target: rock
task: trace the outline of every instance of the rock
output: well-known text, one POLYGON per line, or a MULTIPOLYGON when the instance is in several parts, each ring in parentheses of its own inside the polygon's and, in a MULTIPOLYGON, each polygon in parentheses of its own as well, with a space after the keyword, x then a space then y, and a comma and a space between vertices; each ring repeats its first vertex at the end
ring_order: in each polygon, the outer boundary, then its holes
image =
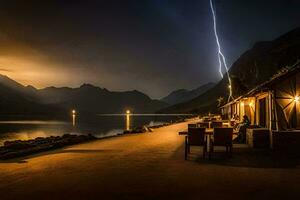
POLYGON ((141 126, 143 127, 137 127, 131 130, 127 130, 123 131, 123 134, 134 134, 141 133, 152 132, 152 129, 151 131, 148 127, 144 126, 141 126))
POLYGON ((34 140, 30 140, 24 141, 20 140, 10 141, 6 141, 4 142, 4 146, 0 147, 0 159, 8 159, 23 156, 29 155, 31 154, 49 150, 63 147, 69 145, 76 144, 88 141, 94 140, 97 138, 90 134, 88 135, 76 135, 66 134, 60 137, 58 136, 52 136, 44 138, 42 137, 35 138, 34 140))
POLYGON ((6 147, 8 149, 13 149, 17 150, 20 149, 24 149, 34 147, 33 143, 32 145, 31 142, 27 142, 19 140, 15 140, 17 141, 5 141, 4 143, 4 147, 6 147))

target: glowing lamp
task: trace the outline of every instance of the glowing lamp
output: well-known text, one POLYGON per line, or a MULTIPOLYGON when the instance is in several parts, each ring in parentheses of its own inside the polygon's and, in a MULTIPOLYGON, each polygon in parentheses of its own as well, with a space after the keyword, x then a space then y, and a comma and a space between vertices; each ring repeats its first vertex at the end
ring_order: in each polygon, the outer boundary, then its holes
POLYGON ((228 85, 228 88, 231 89, 231 85, 228 85))
POLYGON ((127 109, 126 114, 130 114, 130 110, 128 110, 127 109))
POLYGON ((297 102, 300 100, 300 97, 299 96, 295 96, 297 97, 294 97, 294 101, 297 102))
POLYGON ((76 112, 73 108, 72 113, 72 124, 75 128, 76 122, 76 112))

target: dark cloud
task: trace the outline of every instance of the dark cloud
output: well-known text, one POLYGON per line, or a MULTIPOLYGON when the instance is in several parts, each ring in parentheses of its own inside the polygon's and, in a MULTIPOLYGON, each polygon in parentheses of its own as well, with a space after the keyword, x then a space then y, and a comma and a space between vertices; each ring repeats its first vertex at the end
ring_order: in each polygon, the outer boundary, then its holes
MULTIPOLYGON (((217 81, 219 77, 216 57, 216 48, 212 30, 212 21, 208 1, 191 0, 187 1, 179 0, 170 1, 150 0, 145 1, 135 0, 79 1, 53 0, 49 1, 27 0, 1 0, 0 5, 0 53, 0 62, 1 68, 15 70, 9 74, 20 80, 27 79, 26 83, 37 85, 41 87, 51 85, 59 86, 63 85, 78 86, 84 82, 88 82, 114 90, 138 89, 149 94, 153 97, 161 97, 173 89, 182 88, 193 88, 210 81, 217 81)), ((260 1, 216 0, 215 3, 217 11, 219 30, 224 51, 228 58, 229 64, 233 63, 241 54, 259 40, 270 40, 300 25, 299 1, 273 0, 260 1)))

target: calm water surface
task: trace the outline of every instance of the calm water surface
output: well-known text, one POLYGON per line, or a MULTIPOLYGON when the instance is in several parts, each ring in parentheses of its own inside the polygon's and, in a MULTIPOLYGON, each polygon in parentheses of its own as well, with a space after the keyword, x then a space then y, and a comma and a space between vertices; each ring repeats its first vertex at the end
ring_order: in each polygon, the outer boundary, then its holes
POLYGON ((75 121, 75 125, 72 116, 69 121, 39 120, 18 120, 0 121, 0 145, 3 145, 3 142, 9 140, 24 140, 33 139, 37 137, 60 136, 67 133, 76 134, 92 134, 95 136, 100 138, 105 137, 116 135, 123 132, 124 130, 144 125, 158 125, 167 122, 173 121, 177 119, 185 117, 187 115, 171 115, 139 114, 130 115, 116 114, 107 114, 105 115, 98 115, 87 120, 80 119, 80 116, 76 116, 75 121))

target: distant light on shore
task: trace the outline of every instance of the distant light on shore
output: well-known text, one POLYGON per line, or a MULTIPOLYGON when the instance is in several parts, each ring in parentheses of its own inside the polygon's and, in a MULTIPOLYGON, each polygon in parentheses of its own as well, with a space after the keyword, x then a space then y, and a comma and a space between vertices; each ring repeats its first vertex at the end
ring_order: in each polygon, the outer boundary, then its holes
POLYGON ((75 126, 76 124, 76 111, 74 108, 72 111, 72 125, 75 126))
POLYGON ((130 110, 126 110, 126 128, 125 126, 126 131, 129 131, 130 129, 130 110))

